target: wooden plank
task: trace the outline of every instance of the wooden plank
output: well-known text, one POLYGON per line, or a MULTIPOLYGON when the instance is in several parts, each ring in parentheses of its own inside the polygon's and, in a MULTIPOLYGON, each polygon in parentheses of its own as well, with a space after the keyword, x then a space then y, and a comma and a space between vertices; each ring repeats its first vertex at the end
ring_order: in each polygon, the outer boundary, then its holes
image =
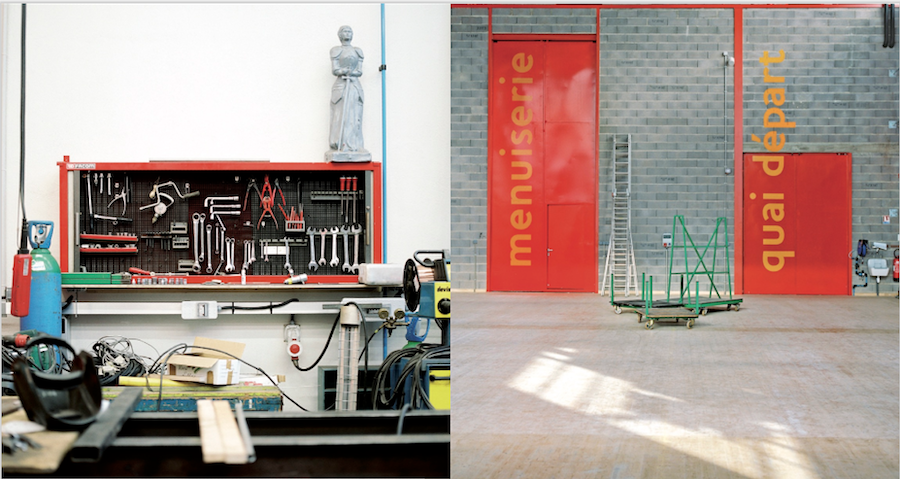
POLYGON ((248 460, 247 450, 229 403, 225 401, 213 401, 213 405, 216 415, 222 442, 225 452, 224 462, 228 464, 246 464, 248 460))
MULTIPOLYGON (((72 431, 44 431, 26 434, 26 436, 41 445, 40 449, 29 448, 25 451, 18 451, 13 454, 2 453, 2 469, 4 474, 20 473, 27 474, 47 474, 55 472, 59 467, 65 456, 78 436, 78 432, 72 431)), ((2 417, 3 424, 15 421, 28 421, 27 413, 22 409, 2 417)))
POLYGON ((200 429, 203 463, 219 463, 224 462, 225 458, 225 450, 224 450, 216 412, 213 406, 213 400, 199 400, 197 403, 198 416, 200 429))

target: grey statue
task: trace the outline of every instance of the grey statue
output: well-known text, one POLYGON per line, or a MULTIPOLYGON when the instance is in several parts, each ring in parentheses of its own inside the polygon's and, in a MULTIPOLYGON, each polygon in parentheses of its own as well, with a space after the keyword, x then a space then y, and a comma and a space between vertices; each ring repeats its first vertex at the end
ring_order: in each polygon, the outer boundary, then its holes
POLYGON ((326 160, 338 162, 354 162, 371 161, 371 154, 364 149, 362 127, 364 95, 359 78, 362 74, 363 51, 351 45, 353 34, 352 28, 346 25, 339 27, 338 35, 342 44, 331 49, 330 54, 333 75, 337 76, 332 88, 331 99, 329 145, 331 150, 326 153, 326 160))

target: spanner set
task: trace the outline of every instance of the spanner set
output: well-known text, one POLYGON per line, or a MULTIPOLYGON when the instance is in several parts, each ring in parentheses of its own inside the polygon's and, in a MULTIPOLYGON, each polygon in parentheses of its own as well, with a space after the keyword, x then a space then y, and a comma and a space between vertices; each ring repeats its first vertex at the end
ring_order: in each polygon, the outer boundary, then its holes
POLYGON ((76 236, 76 268, 86 272, 117 272, 135 268, 156 272, 179 272, 194 275, 294 276, 300 274, 320 276, 354 275, 372 253, 371 224, 371 198, 366 197, 373 177, 368 168, 353 170, 316 165, 308 170, 228 171, 131 171, 115 173, 83 170, 78 172, 77 196, 81 205, 74 222, 81 234, 76 236))

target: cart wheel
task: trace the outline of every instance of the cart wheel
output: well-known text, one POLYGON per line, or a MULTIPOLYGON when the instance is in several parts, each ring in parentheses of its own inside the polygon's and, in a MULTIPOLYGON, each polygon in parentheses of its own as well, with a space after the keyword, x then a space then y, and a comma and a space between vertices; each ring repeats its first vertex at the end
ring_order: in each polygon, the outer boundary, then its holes
POLYGON ((649 330, 654 328, 655 321, 651 319, 646 323, 645 328, 649 330))
POLYGON ((740 304, 736 304, 735 303, 734 308, 735 311, 739 311, 740 307, 740 304))
POLYGON ((730 304, 726 306, 726 311, 732 310, 731 309, 732 305, 730 304))
POLYGON ((694 319, 689 319, 686 323, 686 325, 687 329, 691 329, 693 327, 694 323, 694 319))
POLYGON ((614 309, 615 314, 621 314, 622 310, 620 306, 616 305, 614 309))
POLYGON ((708 309, 705 308, 701 310, 701 315, 704 316, 707 314, 708 310, 708 309))

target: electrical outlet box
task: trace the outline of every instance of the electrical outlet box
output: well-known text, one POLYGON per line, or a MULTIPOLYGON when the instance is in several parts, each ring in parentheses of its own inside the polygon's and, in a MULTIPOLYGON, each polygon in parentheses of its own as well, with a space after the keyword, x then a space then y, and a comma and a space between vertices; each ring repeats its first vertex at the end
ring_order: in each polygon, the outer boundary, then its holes
POLYGON ((215 301, 182 301, 182 319, 188 320, 199 319, 216 319, 218 315, 217 302, 215 301))

